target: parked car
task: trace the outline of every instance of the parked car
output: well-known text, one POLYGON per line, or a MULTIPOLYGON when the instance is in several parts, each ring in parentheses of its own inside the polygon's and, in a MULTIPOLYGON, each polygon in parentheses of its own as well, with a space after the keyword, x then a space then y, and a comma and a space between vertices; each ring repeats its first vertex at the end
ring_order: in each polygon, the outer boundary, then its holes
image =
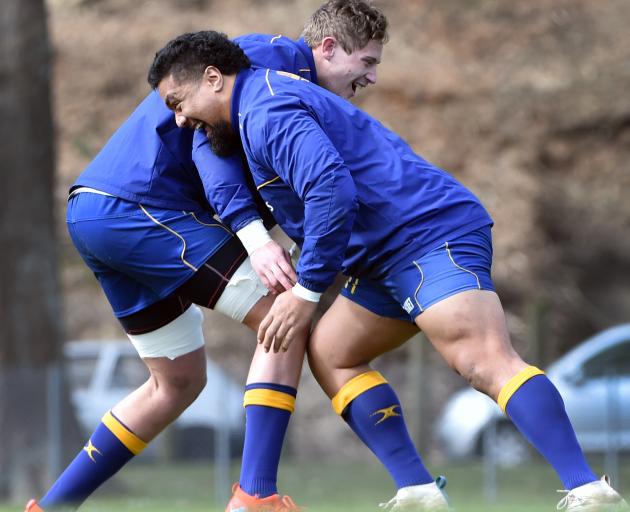
MULTIPOLYGON (((602 452, 613 446, 622 451, 630 450, 630 324, 624 324, 606 330, 588 339, 570 351, 548 367, 546 373, 562 395, 566 409, 582 447, 587 452, 602 452)), ((436 438, 448 457, 459 458, 482 454, 484 435, 492 436, 490 446, 500 464, 509 465, 523 461, 531 453, 529 446, 501 411, 496 403, 484 394, 469 388, 454 394, 447 403, 436 423, 436 438)))
MULTIPOLYGON (((64 346, 64 354, 71 390, 71 397, 80 425, 87 437, 99 423, 104 413, 148 379, 149 372, 131 344, 126 340, 90 340, 67 342, 64 346)), ((174 456, 193 458, 212 456, 215 434, 220 428, 230 431, 230 443, 234 450, 241 450, 244 431, 244 416, 242 404, 243 389, 215 363, 208 358, 207 365, 207 385, 197 398, 169 428, 171 447, 174 456)), ((147 449, 149 455, 154 455, 163 441, 163 436, 159 436, 147 449)))

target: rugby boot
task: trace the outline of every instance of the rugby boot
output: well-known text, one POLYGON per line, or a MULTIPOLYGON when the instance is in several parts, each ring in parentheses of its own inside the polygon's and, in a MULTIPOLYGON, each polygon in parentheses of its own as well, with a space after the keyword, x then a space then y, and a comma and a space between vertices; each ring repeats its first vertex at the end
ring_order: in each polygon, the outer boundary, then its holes
POLYGON ((243 491, 238 484, 234 484, 233 489, 233 494, 226 508, 225 512, 300 512, 300 509, 289 496, 281 496, 277 494, 263 498, 259 498, 248 494, 243 491))
POLYGON ((35 499, 31 499, 27 504, 25 510, 25 512, 45 512, 38 505, 36 500, 35 499))
POLYGON ((410 486, 399 489, 396 495, 388 502, 379 505, 381 509, 394 512, 397 511, 420 512, 450 512, 451 510, 447 497, 442 489, 446 484, 446 479, 443 477, 438 477, 435 482, 421 485, 410 486))
POLYGON ((630 512, 630 507, 626 501, 610 486, 610 480, 605 474, 600 480, 583 485, 569 491, 565 490, 557 492, 567 493, 557 505, 557 510, 565 510, 568 512, 621 512, 625 511, 630 512))

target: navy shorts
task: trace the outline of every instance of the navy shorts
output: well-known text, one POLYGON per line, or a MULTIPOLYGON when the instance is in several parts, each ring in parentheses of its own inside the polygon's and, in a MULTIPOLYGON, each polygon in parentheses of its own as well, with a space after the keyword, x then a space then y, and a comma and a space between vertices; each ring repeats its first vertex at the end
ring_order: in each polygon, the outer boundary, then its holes
POLYGON ((413 252, 412 248, 400 257, 384 278, 378 281, 371 281, 358 278, 350 278, 341 292, 342 295, 378 315, 414 322, 416 317, 432 305, 460 292, 474 289, 495 291, 491 277, 492 249, 491 226, 487 226, 443 243, 427 253, 420 255, 413 252))
POLYGON ((112 307, 116 317, 124 317, 140 311, 170 295, 194 276, 199 268, 215 253, 225 245, 237 240, 229 230, 213 218, 209 211, 175 211, 146 206, 114 197, 90 192, 84 192, 73 195, 69 200, 67 211, 67 226, 73 242, 83 259, 96 276, 112 307))

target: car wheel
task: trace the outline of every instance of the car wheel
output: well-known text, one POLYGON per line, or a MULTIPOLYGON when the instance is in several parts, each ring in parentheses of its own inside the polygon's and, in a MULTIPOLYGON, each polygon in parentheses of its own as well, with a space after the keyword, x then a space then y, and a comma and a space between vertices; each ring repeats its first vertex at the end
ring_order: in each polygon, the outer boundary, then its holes
POLYGON ((493 423, 484 430, 481 444, 482 450, 481 454, 485 457, 492 457, 500 467, 513 467, 527 460, 531 457, 531 448, 526 440, 511 423, 505 422, 493 423))

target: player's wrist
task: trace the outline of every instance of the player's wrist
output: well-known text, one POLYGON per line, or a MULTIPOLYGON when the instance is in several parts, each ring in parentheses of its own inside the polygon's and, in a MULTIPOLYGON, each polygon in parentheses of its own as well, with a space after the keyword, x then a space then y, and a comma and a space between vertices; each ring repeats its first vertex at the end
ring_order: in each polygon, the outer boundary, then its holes
POLYGON ((310 302, 319 303, 322 293, 312 291, 304 287, 297 282, 292 289, 292 293, 296 296, 310 302))
POLYGON ((270 242, 272 239, 264 225, 261 219, 256 219, 237 231, 236 234, 250 256, 255 251, 270 242))

